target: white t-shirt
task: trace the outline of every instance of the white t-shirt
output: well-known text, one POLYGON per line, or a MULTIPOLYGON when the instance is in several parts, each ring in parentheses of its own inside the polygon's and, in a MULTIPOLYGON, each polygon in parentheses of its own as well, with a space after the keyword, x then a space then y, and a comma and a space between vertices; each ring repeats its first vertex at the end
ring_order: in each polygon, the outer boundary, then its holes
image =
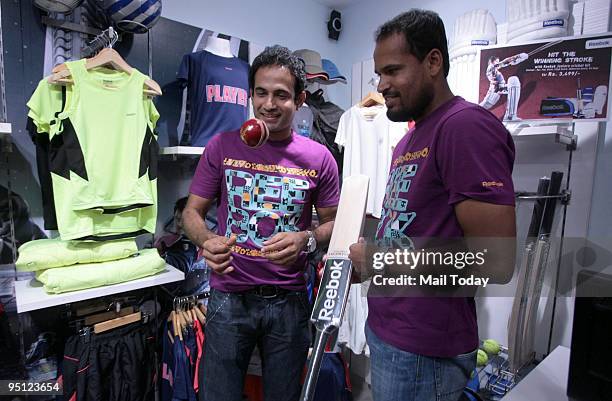
POLYGON ((364 353, 369 357, 370 351, 366 341, 365 330, 368 313, 367 294, 370 284, 369 280, 360 284, 352 284, 350 288, 344 315, 338 332, 337 345, 345 346, 352 350, 357 355, 364 353))
POLYGON ((343 178, 356 174, 366 174, 370 179, 366 212, 380 219, 385 191, 387 178, 391 162, 393 149, 398 142, 407 132, 408 126, 405 122, 398 123, 390 121, 386 116, 386 106, 360 107, 356 105, 347 110, 341 117, 338 128, 335 143, 344 148, 343 169, 343 178))

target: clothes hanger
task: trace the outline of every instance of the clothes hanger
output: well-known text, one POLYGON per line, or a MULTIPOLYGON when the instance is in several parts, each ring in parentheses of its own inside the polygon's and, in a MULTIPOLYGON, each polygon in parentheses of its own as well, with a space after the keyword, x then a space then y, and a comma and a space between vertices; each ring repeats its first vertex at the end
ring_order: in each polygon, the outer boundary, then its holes
POLYGON ((85 317, 84 322, 85 326, 90 326, 95 324, 131 314, 135 312, 134 307, 129 306, 122 308, 119 312, 115 311, 108 311, 88 316, 85 317))
POLYGON ((206 306, 203 304, 199 304, 197 308, 197 310, 198 308, 204 317, 204 323, 207 315, 207 306, 206 306))
MULTIPOLYGON (((172 310, 169 315, 167 319, 167 321, 171 323, 173 328, 174 331, 175 329, 175 325, 174 327, 175 321, 175 314, 174 310, 172 310)), ((172 335, 169 329, 165 331, 169 339, 172 344, 174 343, 174 338, 173 333, 172 335)))
MULTIPOLYGON (((203 326, 206 321, 206 307, 203 305, 196 302, 198 298, 208 298, 210 295, 209 291, 196 296, 187 296, 179 297, 175 296, 172 302, 173 303, 173 307, 167 319, 172 325, 177 335, 187 329, 188 326, 192 326, 195 320, 198 320, 203 326)), ((167 334, 171 342, 174 342, 173 336, 168 330, 167 334)))
POLYGON ((205 324, 206 320, 206 318, 204 314, 201 309, 197 306, 194 305, 193 310, 196 317, 199 322, 203 325, 205 324))
POLYGON ((185 311, 187 315, 189 318, 189 324, 193 326, 193 323, 197 320, 199 321, 198 317, 196 316, 194 308, 195 304, 195 297, 191 296, 186 299, 185 304, 185 311))
POLYGON ((189 297, 188 304, 188 312, 191 317, 193 321, 199 321, 202 326, 205 322, 205 317, 202 312, 197 306, 196 301, 197 297, 189 297))
MULTIPOLYGON (((114 68, 113 69, 131 74, 132 72, 132 67, 127 64, 123 58, 113 48, 105 48, 92 58, 87 59, 86 66, 87 71, 98 67, 109 65, 114 68)), ((71 74, 65 64, 63 64, 53 69, 54 73, 48 78, 48 82, 54 84, 73 84, 72 80, 68 78, 71 74)), ((160 96, 163 94, 161 88, 158 83, 151 79, 147 79, 144 83, 146 89, 142 90, 144 94, 155 96, 160 96)))
MULTIPOLYGON (((110 39, 108 46, 102 49, 96 56, 87 59, 85 67, 88 70, 104 66, 109 66, 118 71, 126 72, 127 74, 131 74, 133 69, 121 56, 117 51, 112 48, 118 39, 118 36, 112 27, 108 29, 110 39)), ((71 73, 65 63, 55 67, 52 71, 52 75, 48 77, 48 82, 52 84, 72 84, 73 80, 69 79, 71 73)), ((162 90, 158 83, 151 79, 147 79, 144 83, 145 89, 143 91, 146 95, 155 96, 162 96, 162 90)))
POLYGON ((378 105, 383 105, 385 104, 385 100, 383 96, 378 92, 369 92, 359 103, 359 107, 370 107, 378 105))
POLYGON ((111 297, 104 297, 92 300, 84 301, 80 302, 75 309, 74 315, 78 317, 85 317, 95 313, 112 311, 113 307, 117 313, 125 307, 124 305, 133 305, 138 300, 133 296, 116 296, 111 297))
POLYGON ((175 313, 173 317, 174 317, 173 323, 174 333, 175 336, 178 336, 180 341, 183 341, 182 332, 182 327, 180 322, 179 321, 179 314, 177 313, 175 313))
POLYGON ((103 322, 95 324, 94 327, 94 333, 97 334, 104 332, 130 324, 141 320, 142 316, 141 312, 140 311, 121 317, 120 317, 103 322))
POLYGON ((188 324, 186 316, 183 309, 183 298, 178 298, 175 303, 174 308, 174 314, 176 322, 176 325, 174 325, 176 331, 182 333, 183 330, 186 330, 188 324))
POLYGON ((106 305, 99 302, 95 303, 90 303, 84 306, 77 307, 74 313, 75 316, 80 317, 92 314, 98 312, 107 311, 107 307, 106 305))
POLYGON ((192 326, 193 324, 193 317, 189 310, 187 302, 187 300, 186 299, 183 303, 183 309, 182 307, 183 315, 184 316, 188 326, 192 326))

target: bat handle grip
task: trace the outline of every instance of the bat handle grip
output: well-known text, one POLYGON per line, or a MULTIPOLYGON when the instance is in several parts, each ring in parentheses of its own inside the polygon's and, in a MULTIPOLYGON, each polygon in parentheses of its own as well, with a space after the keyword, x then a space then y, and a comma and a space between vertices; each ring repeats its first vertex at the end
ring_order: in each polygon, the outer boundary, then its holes
POLYGON ((299 400, 302 401, 313 401, 318 377, 321 365, 323 355, 325 350, 325 346, 330 335, 329 333, 318 330, 316 332, 313 350, 308 366, 308 370, 299 400))

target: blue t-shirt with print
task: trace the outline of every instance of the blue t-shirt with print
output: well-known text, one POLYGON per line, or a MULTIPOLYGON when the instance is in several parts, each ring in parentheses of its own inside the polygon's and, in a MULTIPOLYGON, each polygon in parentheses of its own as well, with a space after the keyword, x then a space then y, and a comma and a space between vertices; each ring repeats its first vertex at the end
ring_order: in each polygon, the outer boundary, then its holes
POLYGON ((249 67, 248 63, 238 57, 222 57, 206 51, 199 51, 184 56, 176 78, 188 87, 188 99, 190 106, 190 140, 188 144, 192 146, 206 146, 209 140, 217 133, 237 130, 248 117, 248 106, 249 88, 248 81, 249 67))

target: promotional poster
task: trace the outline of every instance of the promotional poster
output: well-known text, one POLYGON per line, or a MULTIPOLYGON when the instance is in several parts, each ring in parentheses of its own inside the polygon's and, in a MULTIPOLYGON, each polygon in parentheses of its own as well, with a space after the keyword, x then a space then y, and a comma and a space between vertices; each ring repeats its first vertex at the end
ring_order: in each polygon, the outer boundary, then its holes
POLYGON ((486 108, 505 121, 554 119, 568 119, 596 121, 606 120, 610 75, 612 36, 608 34, 588 37, 554 40, 521 45, 481 49, 480 57, 479 104, 486 108))

